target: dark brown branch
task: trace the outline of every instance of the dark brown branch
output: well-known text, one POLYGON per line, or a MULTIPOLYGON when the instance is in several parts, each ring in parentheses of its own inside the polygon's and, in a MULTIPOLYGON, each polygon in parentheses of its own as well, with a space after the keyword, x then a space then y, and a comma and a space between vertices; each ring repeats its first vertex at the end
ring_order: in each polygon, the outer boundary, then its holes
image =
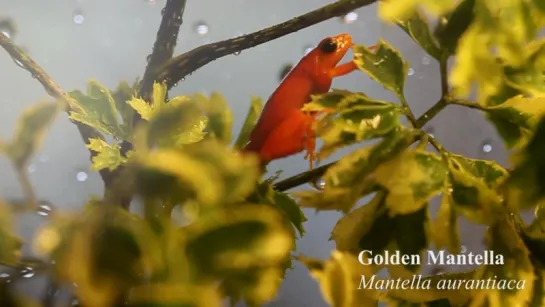
MULTIPOLYGON (((56 84, 50 76, 20 48, 17 46, 8 38, 4 34, 0 32, 0 46, 10 55, 17 65, 30 72, 33 77, 39 81, 50 96, 61 101, 65 104, 67 113, 70 113, 71 107, 75 103, 58 84, 56 84)), ((76 121, 72 121, 78 128, 80 134, 85 143, 89 144, 89 139, 94 138, 103 140, 104 138, 99 132, 92 128, 76 121)), ((106 185, 111 179, 110 172, 107 170, 103 170, 99 172, 106 185)), ((91 151, 91 158, 97 154, 93 151, 91 151)))
MULTIPOLYGON (((179 29, 183 22, 182 18, 185 10, 186 0, 167 0, 166 4, 162 11, 163 16, 157 34, 156 40, 154 44, 152 52, 148 57, 148 64, 145 70, 143 79, 140 84, 139 95, 146 101, 151 104, 151 95, 153 88, 153 84, 156 80, 154 76, 154 71, 161 65, 172 58, 175 47, 178 39, 179 29)), ((121 154, 125 156, 133 147, 131 143, 124 141, 121 145, 121 154)), ((131 200, 129 197, 121 200, 123 207, 128 208, 131 200)), ((137 124, 141 119, 140 115, 135 112, 133 122, 133 126, 137 124)), ((115 170, 116 176, 122 173, 122 166, 115 170)))
POLYGON ((328 5, 287 21, 271 27, 239 37, 204 45, 171 59, 157 70, 156 80, 166 81, 169 89, 175 84, 197 69, 202 67, 210 62, 227 55, 251 48, 267 42, 308 27, 337 16, 341 16, 361 7, 371 4, 378 0, 341 0, 328 5))

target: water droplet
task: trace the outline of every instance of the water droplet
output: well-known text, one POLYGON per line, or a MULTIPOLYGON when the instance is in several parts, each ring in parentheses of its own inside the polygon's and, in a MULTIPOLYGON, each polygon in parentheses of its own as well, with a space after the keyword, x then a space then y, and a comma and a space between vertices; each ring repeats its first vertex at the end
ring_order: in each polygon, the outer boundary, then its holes
POLYGON ((316 179, 310 182, 310 183, 315 189, 319 190, 323 190, 325 188, 326 184, 325 180, 321 177, 320 177, 316 179))
POLYGON ((0 20, 0 32, 2 32, 7 38, 11 38, 15 33, 16 32, 14 22, 10 19, 4 19, 0 20))
POLYGON ((308 45, 304 47, 304 55, 306 55, 312 51, 313 47, 312 46, 308 46, 308 45))
POLYGON ((282 81, 292 69, 293 67, 293 65, 291 64, 285 64, 282 68, 279 75, 279 80, 282 81))
POLYGON ((50 205, 45 204, 38 206, 37 214, 41 216, 47 216, 51 213, 52 209, 50 205))
POLYGON ((86 172, 81 171, 77 173, 76 177, 77 181, 82 182, 86 181, 88 178, 88 176, 86 172))
POLYGON ((237 51, 233 53, 235 56, 242 54, 241 53, 241 51, 237 51))
POLYGON ((75 24, 79 24, 80 25, 84 22, 85 18, 81 12, 75 12, 73 16, 73 20, 75 24))
POLYGON ((425 65, 429 65, 430 63, 430 58, 428 56, 424 56, 422 59, 422 64, 425 65))
POLYGON ((460 251, 461 253, 465 253, 467 251, 467 247, 465 245, 461 245, 460 251))
POLYGON ((485 153, 490 153, 492 150, 492 145, 488 142, 490 141, 485 141, 484 143, 483 141, 482 147, 482 151, 485 153))
POLYGON ((206 35, 209 31, 209 26, 203 22, 198 22, 195 26, 195 30, 198 34, 202 36, 206 35))
POLYGON ((0 279, 9 279, 10 277, 11 276, 7 273, 3 272, 1 273, 0 274, 0 279))
POLYGON ((350 24, 355 22, 358 18, 358 14, 355 12, 350 12, 342 16, 342 22, 345 24, 350 24))
POLYGON ((415 70, 413 68, 409 68, 408 71, 408 76, 411 76, 415 74, 415 70))
POLYGON ((21 271, 21 275, 22 277, 27 279, 32 278, 35 274, 34 269, 30 267, 27 267, 21 271))
POLYGON ((28 173, 34 173, 36 170, 36 166, 33 164, 29 164, 31 165, 28 165, 27 169, 28 173))

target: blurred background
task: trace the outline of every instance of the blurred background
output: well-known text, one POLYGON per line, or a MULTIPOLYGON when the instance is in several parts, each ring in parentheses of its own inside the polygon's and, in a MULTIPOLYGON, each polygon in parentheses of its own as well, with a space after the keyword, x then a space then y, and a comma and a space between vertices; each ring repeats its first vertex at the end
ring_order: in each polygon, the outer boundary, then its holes
MULTIPOLYGON (((8 35, 32 57, 64 90, 85 89, 88 78, 93 78, 114 89, 122 79, 130 83, 142 76, 156 36, 165 0, 0 0, 0 31, 8 35)), ((406 97, 417 117, 438 100, 440 93, 439 64, 430 57, 399 28, 381 23, 376 16, 377 6, 371 5, 240 53, 219 59, 196 71, 171 91, 172 96, 185 93, 218 91, 226 97, 234 113, 234 132, 238 133, 250 102, 250 95, 261 96, 265 101, 278 85, 285 72, 324 37, 344 32, 352 34, 354 42, 370 45, 383 38, 399 50, 410 65, 405 88, 406 97)), ((89 171, 89 154, 76 129, 64 114, 58 118, 46 137, 43 147, 28 169, 38 197, 54 204, 35 214, 19 216, 17 226, 21 235, 29 239, 47 219, 50 210, 78 210, 91 195, 102 195, 102 181, 97 173, 89 171)), ((327 4, 333 0, 229 0, 188 0, 175 54, 179 54, 204 44, 245 34, 279 23, 327 4)), ((433 134, 447 150, 474 158, 495 160, 506 167, 507 152, 494 129, 479 112, 451 105, 426 126, 427 132, 433 134)), ((26 71, 17 66, 4 50, 0 52, 0 138, 11 138, 19 114, 27 107, 48 97, 41 85, 26 71)), ((318 258, 328 258, 335 244, 328 241, 331 230, 342 214, 304 210, 309 220, 305 225, 307 233, 297 244, 298 252, 318 258)), ((295 269, 289 272, 277 298, 270 306, 325 306, 316 283, 301 264, 296 263, 295 269)), ((364 74, 358 72, 335 80, 332 87, 361 91, 374 98, 397 102, 397 98, 364 74)), ((14 172, 4 157, 0 161, 0 194, 8 200, 21 199, 22 193, 14 172)), ((483 228, 461 219, 460 228, 464 252, 483 250, 483 228)), ((309 165, 300 154, 271 164, 268 171, 284 170, 281 179, 306 171, 309 165)), ((45 279, 29 270, 20 286, 30 295, 42 295, 45 290, 45 279)), ((436 268, 424 266, 425 273, 463 269, 455 267, 436 268)), ((25 247, 25 254, 32 255, 30 245, 25 247)), ((309 184, 298 189, 312 189, 309 184)), ((0 273, 0 279, 10 277, 0 273)), ((342 152, 329 159, 341 157, 342 152)), ((345 60, 351 60, 351 52, 345 60)), ((529 212, 524 218, 532 218, 529 212)))

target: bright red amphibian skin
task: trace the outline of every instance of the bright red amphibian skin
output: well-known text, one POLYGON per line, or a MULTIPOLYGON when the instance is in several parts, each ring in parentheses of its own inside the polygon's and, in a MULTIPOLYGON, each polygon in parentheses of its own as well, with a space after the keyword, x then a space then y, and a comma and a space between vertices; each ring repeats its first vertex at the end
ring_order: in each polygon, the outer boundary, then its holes
POLYGON ((335 36, 323 39, 316 48, 303 57, 300 61, 288 74, 269 98, 257 123, 250 135, 249 142, 243 150, 247 152, 254 152, 258 154, 263 165, 273 160, 282 158, 299 153, 304 150, 308 151, 304 159, 309 159, 309 167, 312 171, 315 155, 315 146, 316 138, 312 125, 317 115, 302 111, 301 108, 310 101, 311 95, 321 94, 329 92, 333 78, 346 75, 358 68, 353 61, 337 65, 353 44, 351 36, 347 34, 340 34, 335 36))

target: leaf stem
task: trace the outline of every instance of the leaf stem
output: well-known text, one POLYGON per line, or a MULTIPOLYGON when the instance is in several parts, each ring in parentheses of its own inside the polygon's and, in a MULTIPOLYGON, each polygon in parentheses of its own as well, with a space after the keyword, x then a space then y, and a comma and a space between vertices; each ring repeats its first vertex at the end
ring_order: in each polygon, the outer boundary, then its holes
POLYGON ((441 89, 442 97, 444 97, 449 93, 448 78, 448 63, 449 55, 450 54, 446 53, 440 58, 439 62, 441 86, 441 89))
POLYGON ((339 0, 318 9, 276 25, 242 36, 213 43, 203 45, 171 59, 156 71, 156 80, 166 80, 169 89, 192 72, 217 59, 232 54, 236 54, 241 51, 251 48, 311 26, 337 16, 341 16, 361 7, 377 2, 377 0, 339 0))
POLYGON ((397 96, 399 97, 399 98, 405 111, 405 114, 407 118, 411 124, 413 128, 416 128, 418 123, 417 124, 417 120, 405 97, 401 94, 397 96))
POLYGON ((27 201, 35 211, 38 209, 38 205, 37 198, 34 191, 31 183, 27 173, 24 168, 17 168, 17 172, 20 184, 23 190, 23 192, 27 201))
POLYGON ((487 111, 488 109, 485 107, 475 102, 469 101, 465 99, 449 99, 447 102, 447 104, 455 105, 459 105, 483 111, 487 111))

